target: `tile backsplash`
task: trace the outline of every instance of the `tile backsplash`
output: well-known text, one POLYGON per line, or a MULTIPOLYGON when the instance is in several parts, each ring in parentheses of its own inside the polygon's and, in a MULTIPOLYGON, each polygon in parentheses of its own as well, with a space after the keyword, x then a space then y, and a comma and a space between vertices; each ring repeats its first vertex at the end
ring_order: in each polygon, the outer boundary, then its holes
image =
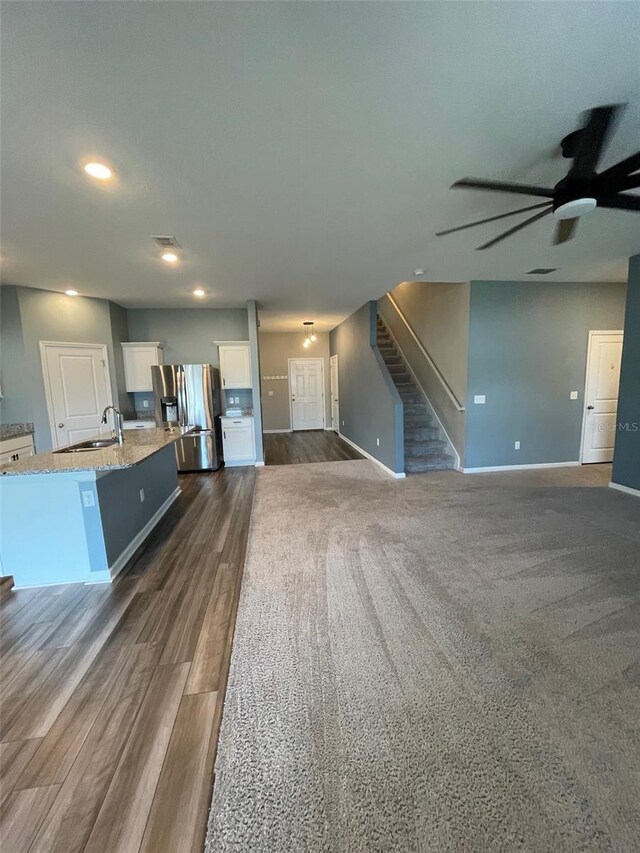
POLYGON ((231 391, 224 391, 223 405, 223 409, 235 409, 239 408, 243 410, 253 408, 253 395, 251 389, 238 389, 231 391))

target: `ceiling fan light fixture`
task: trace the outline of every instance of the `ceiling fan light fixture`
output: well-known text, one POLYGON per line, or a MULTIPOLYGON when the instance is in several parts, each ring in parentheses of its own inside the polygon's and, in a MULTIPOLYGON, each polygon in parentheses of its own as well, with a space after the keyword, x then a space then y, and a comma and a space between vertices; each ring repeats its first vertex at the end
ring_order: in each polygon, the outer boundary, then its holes
POLYGON ((597 200, 592 197, 583 197, 565 202, 554 209, 553 215, 556 220, 561 220, 577 218, 582 216, 594 210, 597 205, 597 200))

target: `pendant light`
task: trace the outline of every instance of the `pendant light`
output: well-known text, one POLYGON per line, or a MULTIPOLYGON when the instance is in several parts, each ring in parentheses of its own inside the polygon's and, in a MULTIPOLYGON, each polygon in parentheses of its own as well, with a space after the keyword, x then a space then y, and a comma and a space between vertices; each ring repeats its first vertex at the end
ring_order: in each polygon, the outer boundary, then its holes
POLYGON ((305 338, 303 342, 303 347, 308 348, 311 344, 311 343, 316 341, 317 338, 314 331, 314 325, 313 321, 304 321, 303 324, 305 331, 305 338))

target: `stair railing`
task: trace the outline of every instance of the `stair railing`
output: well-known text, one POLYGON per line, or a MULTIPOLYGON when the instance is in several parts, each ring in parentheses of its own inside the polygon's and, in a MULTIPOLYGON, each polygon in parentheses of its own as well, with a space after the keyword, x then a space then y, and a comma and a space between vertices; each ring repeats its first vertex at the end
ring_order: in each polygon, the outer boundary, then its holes
POLYGON ((387 293, 386 296, 391 303, 399 317, 403 322, 422 354, 426 359, 443 388, 457 410, 461 413, 465 413, 465 408, 460 402, 435 363, 416 334, 391 293, 387 293))

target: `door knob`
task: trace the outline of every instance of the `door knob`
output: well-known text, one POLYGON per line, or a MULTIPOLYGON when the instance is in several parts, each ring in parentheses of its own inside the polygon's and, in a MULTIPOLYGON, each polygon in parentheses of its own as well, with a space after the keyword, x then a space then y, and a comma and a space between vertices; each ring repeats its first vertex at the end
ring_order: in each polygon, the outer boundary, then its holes
POLYGON ((58 423, 58 428, 62 428, 64 427, 64 423, 58 423))
POLYGON ((595 407, 592 405, 588 405, 587 408, 589 410, 593 410, 595 407))

